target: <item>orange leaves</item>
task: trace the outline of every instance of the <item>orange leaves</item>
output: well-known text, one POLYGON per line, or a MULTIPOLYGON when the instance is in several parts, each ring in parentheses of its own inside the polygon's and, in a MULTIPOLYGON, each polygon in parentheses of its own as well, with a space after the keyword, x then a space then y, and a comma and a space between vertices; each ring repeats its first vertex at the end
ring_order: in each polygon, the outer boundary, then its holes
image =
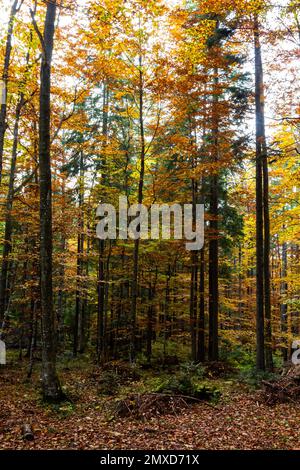
POLYGON ((263 10, 264 7, 267 6, 265 0, 200 0, 199 3, 199 7, 198 14, 205 14, 214 15, 212 14, 221 15, 225 15, 234 12, 239 15, 243 15, 247 14, 258 13, 263 10))

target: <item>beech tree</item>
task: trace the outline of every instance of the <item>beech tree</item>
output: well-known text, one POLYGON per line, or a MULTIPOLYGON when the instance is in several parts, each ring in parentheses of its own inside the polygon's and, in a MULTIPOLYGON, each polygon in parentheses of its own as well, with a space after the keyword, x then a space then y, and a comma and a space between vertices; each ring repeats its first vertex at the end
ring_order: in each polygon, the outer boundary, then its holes
POLYGON ((51 112, 50 108, 51 96, 51 66, 54 43, 55 21, 57 8, 57 4, 56 0, 51 0, 47 5, 43 35, 39 31, 33 15, 33 21, 41 42, 42 52, 42 58, 40 78, 39 119, 39 177, 40 199, 40 277, 41 299, 42 337, 42 382, 44 399, 52 401, 59 401, 62 397, 62 393, 58 377, 56 371, 56 334, 54 313, 53 306, 53 286, 52 281, 53 271, 52 264, 53 250, 52 227, 52 187, 51 164, 51 149, 50 128, 51 112))

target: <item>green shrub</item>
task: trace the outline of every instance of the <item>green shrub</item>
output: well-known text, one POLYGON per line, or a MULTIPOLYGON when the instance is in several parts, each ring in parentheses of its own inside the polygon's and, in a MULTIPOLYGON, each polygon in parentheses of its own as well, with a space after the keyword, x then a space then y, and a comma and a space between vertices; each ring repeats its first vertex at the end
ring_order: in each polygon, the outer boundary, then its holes
POLYGON ((227 362, 234 367, 241 370, 247 370, 252 369, 255 365, 255 357, 254 353, 249 351, 245 346, 236 346, 229 349, 225 349, 221 350, 220 361, 227 362))
POLYGON ((116 372, 112 371, 103 371, 99 380, 98 391, 99 394, 104 395, 111 396, 116 395, 121 385, 120 381, 120 377, 116 372))
POLYGON ((250 368, 252 369, 244 370, 240 371, 239 377, 239 381, 240 380, 250 386, 255 388, 259 388, 260 387, 263 380, 270 381, 272 381, 278 379, 278 374, 265 371, 258 371, 254 368, 250 368))
POLYGON ((181 368, 182 372, 188 375, 192 378, 198 379, 202 379, 205 377, 206 371, 206 367, 205 367, 201 364, 193 362, 182 363, 181 368))
POLYGON ((196 398, 200 400, 205 400, 218 399, 220 396, 220 390, 215 386, 204 382, 200 383, 196 382, 190 375, 185 373, 180 374, 172 377, 167 380, 160 383, 154 391, 157 393, 163 393, 177 395, 182 395, 188 397, 196 398))

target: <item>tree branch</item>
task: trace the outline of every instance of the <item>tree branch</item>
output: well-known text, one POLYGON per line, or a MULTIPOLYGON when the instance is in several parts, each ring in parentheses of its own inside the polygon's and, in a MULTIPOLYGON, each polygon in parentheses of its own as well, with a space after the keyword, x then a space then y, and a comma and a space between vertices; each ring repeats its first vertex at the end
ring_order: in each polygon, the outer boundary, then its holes
POLYGON ((44 40, 42 35, 40 31, 36 22, 35 17, 34 11, 30 8, 30 12, 32 20, 32 23, 37 34, 39 38, 41 45, 43 53, 43 56, 45 59, 46 55, 46 50, 44 40))

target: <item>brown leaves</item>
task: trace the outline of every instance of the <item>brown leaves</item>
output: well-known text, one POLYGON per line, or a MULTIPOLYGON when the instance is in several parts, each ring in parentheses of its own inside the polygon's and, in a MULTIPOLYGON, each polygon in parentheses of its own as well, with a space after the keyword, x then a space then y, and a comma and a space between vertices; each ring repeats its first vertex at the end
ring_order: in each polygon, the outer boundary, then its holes
POLYGON ((45 407, 40 403, 37 392, 37 376, 33 385, 22 383, 20 372, 8 370, 1 377, 0 400, 1 419, 0 432, 0 449, 7 449, 143 449, 166 449, 173 450, 196 449, 294 449, 299 446, 300 433, 299 428, 300 408, 298 403, 282 404, 271 407, 262 402, 260 393, 237 393, 233 390, 230 396, 218 405, 218 409, 209 407, 205 404, 197 403, 187 408, 177 408, 175 414, 171 412, 163 415, 149 414, 142 420, 136 420, 131 416, 109 422, 103 404, 103 398, 98 398, 96 385, 85 372, 75 371, 66 373, 64 379, 68 387, 75 387, 78 391, 78 399, 67 414, 54 407, 45 407), (31 442, 23 441, 20 431, 23 422, 29 422, 34 432, 35 440, 31 442), (15 380, 2 380, 8 375, 15 380))

